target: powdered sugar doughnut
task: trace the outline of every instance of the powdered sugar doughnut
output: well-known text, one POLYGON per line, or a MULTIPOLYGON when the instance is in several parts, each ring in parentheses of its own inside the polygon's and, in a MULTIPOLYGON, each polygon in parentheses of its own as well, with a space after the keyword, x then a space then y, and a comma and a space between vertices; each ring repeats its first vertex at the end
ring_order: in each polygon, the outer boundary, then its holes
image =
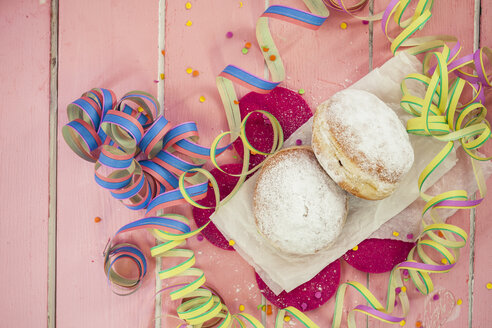
POLYGON ((303 312, 315 309, 327 302, 335 293, 340 282, 341 269, 339 260, 336 260, 326 267, 311 280, 299 286, 288 293, 284 291, 277 295, 270 289, 257 273, 255 273, 258 286, 261 292, 265 297, 269 301, 278 308, 285 308, 289 306, 295 307, 303 312))
POLYGON ((394 266, 404 261, 408 255, 415 243, 389 239, 366 239, 358 245, 357 251, 350 250, 342 256, 344 260, 359 271, 370 273, 381 273, 391 271, 394 266))
POLYGON ((374 95, 365 91, 351 89, 347 89, 337 93, 318 107, 314 116, 312 146, 318 160, 329 176, 344 189, 358 197, 372 200, 383 199, 392 193, 413 164, 414 154, 406 131, 395 112, 374 95))
POLYGON ((339 235, 345 222, 347 214, 347 194, 332 181, 317 161, 310 147, 293 147, 284 149, 267 159, 259 175, 254 195, 254 213, 257 227, 260 233, 273 245, 286 254, 299 255, 313 254, 331 245, 339 235))

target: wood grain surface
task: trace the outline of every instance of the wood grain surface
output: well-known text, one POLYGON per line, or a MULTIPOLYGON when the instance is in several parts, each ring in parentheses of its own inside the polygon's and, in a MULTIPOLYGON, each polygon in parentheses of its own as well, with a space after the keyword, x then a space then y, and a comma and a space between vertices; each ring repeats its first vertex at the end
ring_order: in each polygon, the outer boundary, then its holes
MULTIPOLYGON (((177 305, 165 294, 155 308, 155 262, 151 260, 151 267, 141 290, 127 298, 112 294, 104 275, 102 252, 108 240, 120 226, 144 215, 142 211, 134 214, 94 182, 93 165, 77 157, 61 138, 61 127, 68 122, 65 106, 93 87, 111 88, 120 98, 127 91, 138 89, 154 93, 163 102, 165 115, 174 124, 192 120, 198 123, 201 144, 208 145, 218 133, 228 129, 214 79, 227 64, 234 64, 262 77, 265 73, 264 60, 256 44, 255 21, 268 5, 279 4, 305 9, 301 0, 188 0, 192 8, 185 8, 186 0, 115 0, 59 1, 59 15, 53 18, 58 30, 58 43, 50 44, 50 1, 0 1, 0 75, 4 92, 1 98, 0 143, 1 164, 0 257, 8 265, 0 274, 5 286, 0 301, 3 327, 136 327, 176 327, 179 321, 169 316, 177 305), (58 112, 56 156, 49 156, 50 49, 53 44, 58 51, 57 58, 58 68, 51 76, 58 80, 57 97, 58 112), (56 239, 56 269, 48 267, 49 250, 48 245, 49 168, 54 159, 56 178, 56 239), (56 280, 56 303, 48 303, 48 276, 56 280), (240 52, 247 41, 253 45, 247 54, 240 52), (48 321, 48 314, 55 311, 57 321, 48 321), (198 76, 186 73, 188 67, 199 72, 198 76), (96 215, 103 221, 94 222, 96 215), (225 37, 230 30, 232 38, 225 37)), ((318 31, 312 31, 274 19, 270 20, 271 30, 286 66, 287 77, 282 86, 295 90, 305 89, 303 96, 312 109, 336 92, 349 86, 391 57, 390 45, 381 30, 380 23, 368 24, 342 13, 331 11, 329 19, 318 31)), ((468 328, 490 327, 492 294, 485 286, 492 281, 491 229, 492 200, 488 199, 475 211, 460 211, 450 221, 471 233, 469 243, 462 251, 458 265, 449 274, 433 275, 438 301, 409 289, 411 311, 406 325, 413 328, 419 320, 423 327, 468 328)), ((191 238, 187 243, 197 254, 197 266, 205 271, 208 285, 219 290, 230 310, 237 312, 240 305, 260 319, 262 313, 257 308, 262 300, 254 278, 254 271, 237 253, 220 250, 206 241, 191 238)), ((492 46, 492 2, 487 0, 442 1, 436 0, 432 18, 419 35, 452 34, 459 38, 465 55, 480 46, 492 46)), ((381 300, 385 299, 388 274, 364 274, 342 262, 342 281, 357 280, 371 289, 381 300)), ((307 314, 322 328, 331 326, 334 298, 325 305, 307 314)), ((145 232, 134 232, 125 239, 148 249, 155 241, 145 232)), ((390 327, 386 323, 356 315, 358 327, 390 327)), ((366 302, 360 295, 349 292, 345 304, 346 310, 366 302)), ((388 1, 372 0, 371 5, 376 13, 383 10, 388 1)), ((230 161, 234 152, 229 152, 220 162, 230 161)), ((267 317, 268 327, 273 327, 274 315, 267 317)), ((237 86, 239 97, 248 92, 237 86)), ((300 327, 299 323, 291 322, 287 327, 300 327)), ((492 93, 486 103, 492 106, 492 93)), ((190 214, 190 209, 180 209, 183 213, 190 214)))
POLYGON ((7 327, 30 327, 47 325, 48 233, 48 215, 49 118, 50 44, 50 4, 41 4, 31 1, 0 1, 0 72, 2 91, 0 99, 1 116, 0 123, 0 198, 2 202, 0 209, 0 258, 4 266, 0 271, 0 278, 3 284, 0 300, 1 325, 7 327))

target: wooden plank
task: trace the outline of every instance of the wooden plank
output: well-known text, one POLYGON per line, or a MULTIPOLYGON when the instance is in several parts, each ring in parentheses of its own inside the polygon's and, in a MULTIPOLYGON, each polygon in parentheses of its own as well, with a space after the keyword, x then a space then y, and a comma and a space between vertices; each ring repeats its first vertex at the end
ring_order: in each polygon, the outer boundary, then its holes
MULTIPOLYGON (((154 284, 152 272, 155 266, 151 266, 142 289, 130 297, 115 296, 109 289, 104 274, 102 253, 108 239, 118 228, 132 220, 143 216, 143 212, 133 213, 104 191, 93 180, 93 165, 82 160, 71 151, 59 134, 58 155, 58 225, 57 271, 57 325, 61 327, 145 327, 153 323, 154 284), (100 223, 93 222, 96 216, 103 218, 100 223)), ((158 2, 133 1, 117 2, 92 0, 83 2, 67 1, 60 2, 59 71, 59 128, 67 123, 66 106, 83 92, 94 87, 112 88, 120 98, 126 92, 134 89, 145 90, 156 94, 156 76, 159 52, 157 48, 158 2)), ((144 232, 138 232, 125 238, 142 246, 147 250, 154 240, 144 232)))
MULTIPOLYGON (((456 267, 448 274, 432 275, 436 290, 439 294, 439 299, 435 302, 432 297, 434 293, 426 297, 418 294, 413 287, 408 290, 411 299, 409 316, 407 318, 407 325, 414 327, 418 320, 426 327, 466 327, 468 323, 468 291, 469 257, 470 252, 469 245, 461 251, 461 258, 456 267), (457 298, 462 300, 462 305, 456 305, 457 298)), ((440 1, 435 2, 432 12, 433 16, 419 35, 453 34, 457 36, 463 47, 463 55, 473 51, 474 29, 473 31, 474 0, 469 0, 451 4, 440 1), (456 17, 456 13, 460 13, 459 22, 451 17, 456 17)), ((376 68, 391 57, 390 44, 384 36, 379 23, 374 26, 374 64, 376 68)), ((385 300, 385 292, 387 284, 388 275, 370 275, 371 290, 375 290, 380 298, 385 300)), ((469 231, 469 211, 461 211, 452 217, 450 222, 459 226, 469 231)), ((387 325, 369 318, 369 327, 386 327, 387 325)), ((374 12, 384 11, 384 4, 376 2, 374 12)))
MULTIPOLYGON (((164 108, 166 116, 174 125, 186 121, 196 121, 200 135, 200 144, 208 147, 217 134, 228 129, 222 106, 215 83, 215 78, 227 64, 234 64, 261 75, 263 71, 263 60, 259 50, 251 49, 247 55, 243 55, 241 50, 246 42, 255 43, 255 22, 263 10, 263 3, 244 1, 241 8, 239 1, 214 2, 189 1, 193 5, 188 11, 185 7, 185 2, 166 1, 165 58, 165 104, 164 108), (188 67, 199 72, 199 76, 195 77, 185 72, 188 67), (225 36, 230 31, 234 33, 230 39, 225 36), (202 96, 206 98, 203 103, 198 100, 202 96), (187 26, 188 20, 193 25, 187 26)), ((232 312, 239 312, 239 305, 244 305, 246 312, 251 313, 260 319, 261 313, 256 308, 261 302, 261 296, 256 285, 253 269, 237 253, 220 250, 205 240, 201 242, 194 238, 188 242, 188 246, 196 252, 197 260, 196 267, 203 269, 207 279, 207 285, 211 286, 219 292, 232 312)), ((167 295, 162 295, 163 316, 174 311, 176 304, 171 303, 167 295)), ((161 327, 175 326, 177 321, 171 318, 166 318, 161 327)), ((220 158, 220 162, 231 161, 232 153, 220 158)), ((246 89, 238 89, 240 94, 244 94, 246 89)))
MULTIPOLYGON (((484 204, 478 207, 476 211, 476 226, 474 267, 472 323, 472 327, 489 326, 492 319, 492 314, 490 310, 490 305, 492 301, 492 290, 487 289, 487 284, 492 282, 491 270, 492 268, 492 258, 489 250, 492 245, 492 241, 490 237, 492 234, 492 228, 490 224, 490 218, 492 214, 492 204, 490 191, 484 204)), ((492 3, 489 1, 481 1, 480 26, 480 32, 479 37, 480 43, 480 47, 492 47, 492 22, 490 18, 492 14, 492 3)), ((489 88, 486 92, 486 100, 485 105, 488 109, 492 108, 492 93, 489 88)), ((490 156, 492 153, 492 144, 490 141, 485 148, 485 153, 490 156)), ((487 184, 488 190, 492 190, 492 182, 490 179, 487 184)), ((492 120, 490 112, 487 116, 489 121, 492 120)))
POLYGON ((1 1, 0 6, 0 41, 2 45, 0 52, 0 75, 2 79, 2 96, 0 100, 2 115, 0 122, 0 151, 2 160, 0 166, 2 206, 0 210, 0 257, 6 267, 0 274, 0 279, 4 282, 0 300, 0 307, 2 311, 2 326, 13 327, 47 326, 47 307, 48 203, 49 127, 50 32, 50 4, 36 1, 1 1))

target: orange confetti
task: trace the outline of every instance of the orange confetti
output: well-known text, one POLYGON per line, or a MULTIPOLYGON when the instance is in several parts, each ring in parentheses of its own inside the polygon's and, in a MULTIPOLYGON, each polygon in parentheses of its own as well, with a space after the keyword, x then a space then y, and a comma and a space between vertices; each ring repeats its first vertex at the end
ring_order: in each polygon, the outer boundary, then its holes
POLYGON ((422 326, 422 322, 420 321, 416 321, 415 326, 416 327, 421 327, 422 326))
POLYGON ((275 61, 276 60, 276 56, 274 55, 272 55, 268 58, 272 61, 275 61))
POLYGON ((239 104, 239 101, 235 100, 234 99, 234 104, 239 104))
POLYGON ((199 71, 195 70, 192 72, 192 76, 195 77, 199 76, 199 71))
POLYGON ((268 47, 264 47, 261 49, 265 52, 268 52, 269 50, 269 48, 268 47))
POLYGON ((274 312, 272 312, 272 308, 271 305, 268 305, 267 308, 266 314, 269 315, 270 315, 274 312))
POLYGON ((162 50, 161 53, 164 57, 165 55, 165 50, 162 50))
POLYGON ((252 43, 248 42, 246 43, 245 44, 245 48, 250 49, 251 48, 251 44, 252 43))
POLYGON ((444 236, 442 232, 441 231, 437 231, 439 232, 437 233, 439 237, 444 238, 444 236))
POLYGON ((95 217, 94 220, 95 223, 97 223, 101 221, 102 219, 99 217, 95 217))

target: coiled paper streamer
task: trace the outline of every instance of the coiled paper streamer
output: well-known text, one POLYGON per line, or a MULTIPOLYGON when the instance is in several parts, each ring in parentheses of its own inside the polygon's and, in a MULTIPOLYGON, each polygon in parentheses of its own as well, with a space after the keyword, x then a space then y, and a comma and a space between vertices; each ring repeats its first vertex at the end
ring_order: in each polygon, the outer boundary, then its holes
MULTIPOLYGON (((170 152, 162 152, 159 148, 176 150, 195 159, 209 159, 218 167, 215 157, 226 148, 218 149, 217 145, 227 134, 234 140, 241 135, 241 123, 233 81, 257 92, 268 93, 285 78, 285 70, 268 27, 268 17, 277 18, 312 29, 318 29, 329 14, 320 0, 304 0, 313 14, 283 6, 273 6, 267 9, 257 22, 257 37, 260 46, 267 50, 264 54, 273 82, 262 79, 231 65, 226 67, 217 79, 217 85, 225 108, 230 130, 217 138, 210 149, 204 148, 186 139, 197 135, 195 129, 188 127, 184 131, 162 132, 167 123, 163 118, 153 121, 158 111, 157 102, 148 93, 128 93, 119 103, 115 103, 114 94, 108 90, 96 89, 86 94, 68 110, 71 121, 63 130, 63 135, 72 149, 80 156, 91 161, 99 160, 96 166, 96 181, 113 192, 113 196, 126 200, 125 206, 135 209, 149 207, 148 213, 187 201, 195 206, 206 188, 204 184, 186 187, 184 181, 186 176, 196 172, 203 173, 214 186, 214 179, 197 164, 184 161, 170 152), (129 157, 140 150, 150 159, 140 163, 129 157), (176 175, 180 175, 177 190, 176 179, 176 175)), ((429 67, 429 60, 424 60, 424 72, 434 72, 432 81, 424 77, 412 77, 429 86, 426 98, 413 103, 402 100, 402 105, 420 115, 420 121, 409 122, 409 131, 440 138, 448 143, 441 153, 429 164, 419 180, 420 189, 427 177, 449 151, 453 140, 460 140, 472 158, 480 159, 474 151, 490 137, 490 129, 484 128, 485 108, 471 103, 483 95, 483 83, 490 87, 490 81, 485 71, 483 56, 492 57, 489 48, 481 49, 472 55, 456 60, 460 47, 453 37, 438 37, 410 38, 430 17, 431 1, 419 1, 413 17, 403 22, 400 21, 411 0, 393 0, 383 14, 366 18, 374 21, 381 15, 383 30, 392 44, 391 48, 394 53, 402 46, 412 47, 410 52, 415 54, 442 47, 443 54, 436 53, 438 70, 429 67), (473 98, 460 123, 451 123, 455 111, 446 108, 448 71, 442 69, 446 64, 471 84, 479 96, 473 98), (404 30, 394 39, 387 33, 391 15, 404 30), (474 109, 481 109, 481 116, 464 120, 474 109), (476 76, 463 69, 471 66, 478 68, 476 76), (445 42, 456 42, 455 47, 449 52, 445 42), (445 123, 449 126, 449 130, 441 130, 445 123), (439 116, 446 112, 444 123, 439 116)), ((355 288, 366 298, 371 306, 360 305, 350 312, 348 318, 349 327, 354 327, 354 312, 361 312, 386 322, 404 324, 403 318, 390 315, 393 309, 396 286, 403 286, 398 270, 408 269, 412 280, 424 294, 433 290, 428 272, 449 272, 457 258, 457 250, 465 245, 467 236, 463 229, 440 222, 434 210, 442 207, 467 208, 477 206, 481 201, 469 200, 463 191, 452 191, 433 197, 421 193, 427 204, 422 214, 430 211, 434 224, 426 224, 418 244, 409 255, 409 260, 395 267, 391 273, 386 308, 360 283, 352 282, 341 285, 337 294, 333 327, 340 327, 344 293, 348 286, 355 288), (448 265, 438 265, 423 251, 425 245, 435 249, 448 261, 448 265), (423 263, 413 260, 415 248, 423 263), (435 234, 435 230, 444 232, 443 239, 435 234), (423 235, 429 236, 431 240, 422 240, 423 235)), ((262 327, 258 320, 247 314, 232 316, 218 298, 200 287, 205 281, 203 271, 193 268, 194 254, 189 250, 174 248, 201 230, 191 232, 186 217, 168 214, 163 217, 148 217, 121 228, 116 235, 133 229, 148 228, 164 243, 152 249, 153 256, 169 256, 186 258, 185 262, 162 272, 161 278, 180 276, 196 277, 193 282, 173 292, 171 298, 176 299, 187 297, 192 299, 178 307, 178 315, 189 324, 198 327, 213 317, 224 318, 219 327, 229 327, 234 319, 243 328, 243 320, 255 327, 262 327), (175 229, 175 234, 161 229, 175 229)), ((106 253, 105 269, 111 282, 132 292, 138 287, 146 271, 145 258, 136 246, 121 244, 110 247, 106 253), (138 279, 126 279, 115 272, 112 267, 118 260, 129 257, 138 267, 139 275, 138 279)), ((319 327, 305 315, 292 307, 278 312, 276 327, 282 327, 285 313, 290 313, 307 327, 319 327)), ((242 136, 245 149, 242 177, 246 174, 249 151, 259 152, 242 136)), ((341 0, 329 1, 331 5, 352 15, 359 5, 347 8, 341 0)), ((478 166, 474 166, 482 200, 485 190, 478 166)), ((404 290, 399 295, 406 316, 408 309, 408 300, 404 290)), ((459 96, 462 82, 457 82, 452 89, 459 96)), ((280 131, 277 150, 281 147, 280 131)))

